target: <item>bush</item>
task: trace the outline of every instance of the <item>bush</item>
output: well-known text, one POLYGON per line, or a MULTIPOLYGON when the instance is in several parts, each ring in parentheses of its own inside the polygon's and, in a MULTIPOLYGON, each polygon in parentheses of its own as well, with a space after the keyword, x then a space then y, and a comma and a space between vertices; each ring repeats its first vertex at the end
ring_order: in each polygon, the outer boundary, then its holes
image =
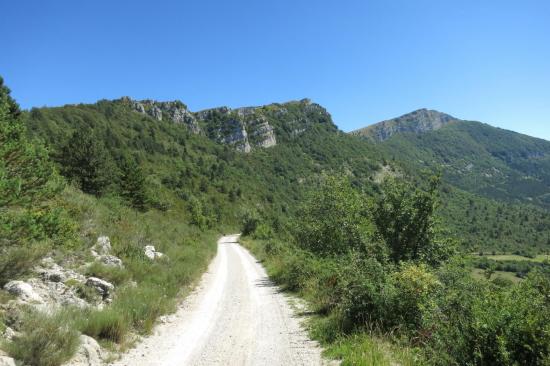
POLYGON ((47 246, 43 245, 30 245, 26 246, 10 247, 0 249, 0 287, 10 280, 23 275, 28 272, 47 251, 47 246))
POLYGON ((33 312, 25 315, 22 321, 21 335, 14 338, 6 347, 10 356, 27 364, 33 366, 55 366, 60 365, 71 358, 75 353, 79 343, 79 334, 74 328, 70 314, 66 312, 50 315, 37 312, 33 312))
POLYGON ((434 311, 435 304, 433 297, 435 292, 442 286, 435 275, 431 273, 425 264, 420 264, 404 263, 400 269, 392 274, 392 281, 396 291, 394 310, 397 324, 402 324, 410 330, 416 329, 421 325, 423 313, 434 311))
POLYGON ((252 234, 256 232, 257 228, 260 223, 260 219, 258 214, 254 211, 246 211, 243 216, 242 220, 241 229, 242 235, 247 236, 252 234))

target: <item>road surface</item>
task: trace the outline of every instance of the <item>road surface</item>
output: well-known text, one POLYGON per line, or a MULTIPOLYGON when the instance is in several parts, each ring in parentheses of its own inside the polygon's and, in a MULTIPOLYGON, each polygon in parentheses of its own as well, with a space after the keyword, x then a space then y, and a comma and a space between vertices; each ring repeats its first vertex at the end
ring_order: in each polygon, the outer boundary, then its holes
POLYGON ((133 349, 126 353, 113 365, 120 366, 158 365, 163 366, 202 365, 254 365, 263 366, 322 365, 321 350, 317 344, 309 339, 300 324, 301 320, 291 308, 286 297, 269 280, 264 269, 249 252, 238 244, 238 235, 222 237, 218 242, 218 252, 195 291, 183 302, 176 313, 163 319, 164 323, 157 326, 152 336, 146 338, 133 349))

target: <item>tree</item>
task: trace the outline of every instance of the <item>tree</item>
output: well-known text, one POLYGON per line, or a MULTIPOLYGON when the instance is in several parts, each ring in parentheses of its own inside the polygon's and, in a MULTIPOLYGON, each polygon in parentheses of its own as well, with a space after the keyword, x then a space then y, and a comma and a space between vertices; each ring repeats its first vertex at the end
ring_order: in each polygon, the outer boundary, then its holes
POLYGON ((390 251, 390 257, 395 262, 411 260, 420 260, 434 265, 448 258, 452 253, 452 247, 447 240, 437 240, 434 215, 438 202, 438 189, 440 180, 439 176, 435 176, 430 179, 427 189, 414 188, 403 181, 389 180, 384 184, 382 196, 375 201, 372 210, 373 219, 379 236, 387 245, 390 251))
POLYGON ((22 207, 38 206, 43 202, 53 197, 62 187, 52 164, 49 160, 47 151, 41 144, 29 142, 26 137, 26 130, 19 118, 20 111, 18 105, 10 96, 10 90, 3 84, 3 80, 0 76, 0 214, 11 208, 22 207))
POLYGON ((370 225, 365 211, 366 207, 362 198, 352 187, 348 180, 332 177, 325 177, 319 188, 311 191, 305 204, 301 207, 297 216, 299 219, 294 228, 297 244, 317 254, 326 255, 336 255, 346 253, 351 250, 365 250, 370 225))
POLYGON ((121 161, 119 168, 121 173, 120 180, 120 187, 121 195, 135 208, 139 210, 145 210, 148 202, 148 200, 145 182, 145 177, 141 168, 134 159, 124 156, 121 161))
POLYGON ((103 194, 115 176, 114 167, 106 150, 101 140, 96 137, 92 129, 85 129, 76 130, 67 143, 62 149, 60 160, 63 175, 77 182, 82 191, 99 196, 103 194))

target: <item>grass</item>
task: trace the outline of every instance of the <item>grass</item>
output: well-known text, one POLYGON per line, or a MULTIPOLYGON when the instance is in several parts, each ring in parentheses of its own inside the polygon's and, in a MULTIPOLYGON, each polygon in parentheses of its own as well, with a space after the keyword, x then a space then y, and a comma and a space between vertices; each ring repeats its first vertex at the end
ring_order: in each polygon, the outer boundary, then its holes
MULTIPOLYGON (((322 354, 331 359, 340 360, 342 365, 395 366, 424 365, 421 357, 412 349, 392 340, 390 336, 385 335, 374 332, 363 332, 345 336, 338 325, 337 315, 319 311, 308 320, 308 328, 310 336, 321 343, 325 350, 322 354)), ((285 282, 287 287, 283 290, 291 291, 305 300, 314 311, 325 300, 319 300, 328 295, 316 292, 317 287, 307 285, 297 293, 291 284, 294 280, 280 276, 285 272, 281 269, 294 264, 279 261, 278 256, 269 256, 281 250, 273 241, 260 242, 244 236, 240 242, 245 246, 262 262, 271 278, 278 282, 285 282)), ((302 281, 300 274, 294 281, 302 281)), ((297 269, 296 273, 301 273, 301 269, 297 269)))
MULTIPOLYGON (((176 302, 186 294, 204 271, 215 253, 218 233, 213 230, 204 231, 187 223, 185 205, 176 203, 169 211, 150 210, 146 212, 138 212, 124 205, 116 198, 108 197, 97 199, 69 187, 65 191, 60 203, 78 224, 80 237, 71 246, 54 248, 53 257, 65 259, 72 268, 82 267, 90 261, 89 249, 100 235, 109 235, 112 246, 112 254, 122 259, 125 268, 111 267, 95 262, 86 267, 85 274, 101 278, 115 284, 113 302, 101 310, 93 309, 66 309, 59 313, 47 315, 33 314, 26 315, 22 321, 21 336, 5 346, 11 356, 31 366, 58 366, 70 358, 76 350, 80 333, 93 337, 109 348, 122 349, 129 345, 129 333, 149 334, 159 316, 174 311, 176 302), (165 255, 162 259, 152 261, 144 256, 144 245, 153 245, 165 255)), ((28 259, 28 251, 17 251, 8 259, 0 259, 0 267, 9 263, 20 263, 18 273, 23 273, 39 256, 28 259)), ((69 279, 66 285, 77 288, 80 296, 92 302, 98 300, 94 289, 69 279)), ((8 301, 9 295, 0 290, 0 302, 8 301)))
POLYGON ((419 356, 415 354, 414 350, 403 347, 399 347, 384 339, 364 333, 360 333, 345 337, 340 338, 334 342, 328 345, 323 354, 332 359, 337 359, 342 361, 341 366, 393 366, 398 365, 405 366, 422 365, 423 363, 419 356))
POLYGON ((6 350, 10 356, 28 365, 35 366, 57 366, 70 359, 77 349, 79 342, 79 333, 73 326, 72 318, 69 312, 62 311, 56 314, 47 314, 36 312, 27 313, 23 319, 21 331, 21 335, 17 336, 10 342, 6 344, 6 350))
POLYGON ((504 254, 502 255, 490 255, 486 256, 487 258, 499 261, 525 261, 538 262, 542 263, 542 262, 550 260, 550 255, 538 255, 533 258, 518 255, 510 254, 504 254))
MULTIPOLYGON (((491 279, 499 278, 512 281, 512 282, 517 283, 521 281, 522 281, 522 279, 518 277, 513 273, 511 272, 499 271, 495 271, 492 276, 491 279)), ((477 268, 473 268, 472 271, 472 276, 477 279, 485 279, 485 270, 477 268)))

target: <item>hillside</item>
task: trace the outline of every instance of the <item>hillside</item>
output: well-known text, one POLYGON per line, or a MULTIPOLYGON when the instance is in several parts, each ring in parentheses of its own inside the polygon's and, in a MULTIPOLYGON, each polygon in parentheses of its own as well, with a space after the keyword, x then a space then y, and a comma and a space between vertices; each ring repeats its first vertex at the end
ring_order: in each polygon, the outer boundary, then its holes
MULTIPOLYGON (((380 180, 387 176, 405 174, 420 180, 421 169, 436 170, 447 160, 463 161, 463 150, 446 152, 442 149, 464 149, 465 145, 440 142, 441 156, 432 151, 428 139, 425 147, 419 144, 431 135, 456 137, 453 131, 464 123, 452 123, 432 133, 416 134, 398 134, 381 143, 369 143, 340 132, 325 109, 307 99, 265 106, 230 109, 225 106, 192 113, 182 102, 133 101, 127 97, 112 101, 103 100, 96 104, 34 109, 22 115, 33 134, 45 140, 51 147, 53 157, 63 166, 62 150, 74 132, 89 127, 97 140, 103 142, 115 162, 125 153, 134 156, 144 168, 148 184, 158 207, 177 199, 196 205, 206 214, 210 227, 219 224, 222 216, 229 223, 238 223, 242 215, 254 206, 254 213, 278 222, 286 220, 303 197, 304 189, 322 174, 347 174, 355 186, 376 195, 380 180), (235 205, 238 210, 228 210, 235 205)), ((547 211, 511 202, 497 195, 479 196, 481 186, 473 186, 467 181, 458 181, 445 170, 444 204, 439 212, 445 226, 460 239, 466 250, 489 250, 536 253, 546 246, 549 229, 547 211)), ((474 159, 485 142, 469 139, 476 149, 469 158, 474 159)), ((413 116, 426 116, 422 113, 414 113, 403 119, 410 122, 413 116)), ((436 119, 444 122, 446 114, 436 119)), ((431 117, 437 114, 426 111, 431 117)))
POLYGON ((385 136, 390 136, 378 145, 386 156, 402 162, 404 167, 412 171, 423 169, 440 169, 444 173, 446 181, 464 190, 490 198, 510 202, 532 204, 545 208, 550 208, 550 142, 476 122, 458 120, 441 113, 429 111, 433 118, 426 120, 427 113, 417 111, 391 121, 392 125, 401 127, 388 130, 388 121, 367 127, 366 131, 351 132, 362 137, 370 136, 371 131, 378 131, 385 136), (413 126, 418 127, 413 134, 409 131, 413 126))
MULTIPOLYGON (((454 241, 458 239, 462 253, 481 250, 529 255, 544 252, 550 231, 548 211, 542 207, 483 196, 464 189, 446 177, 441 185, 419 170, 426 167, 437 171, 437 164, 416 166, 393 150, 393 141, 413 135, 416 140, 463 123, 449 123, 432 131, 400 132, 379 143, 340 132, 324 108, 308 100, 232 109, 224 107, 192 112, 181 102, 136 101, 126 97, 111 101, 20 111, 4 87, 0 107, 3 168, 1 187, 7 197, 1 228, 0 295, 0 325, 9 355, 32 365, 58 365, 72 357, 84 357, 87 351, 77 350, 78 344, 93 345, 94 355, 123 347, 131 334, 150 334, 157 318, 172 311, 178 299, 198 277, 214 254, 213 239, 219 232, 243 231, 246 245, 264 262, 273 280, 305 297, 320 317, 313 322, 315 337, 329 348, 334 357, 351 357, 343 347, 367 347, 372 342, 401 350, 392 356, 380 348, 377 358, 405 363, 438 355, 433 364, 446 364, 447 358, 463 364, 473 354, 468 342, 456 350, 448 350, 455 338, 449 331, 463 325, 431 317, 430 306, 438 306, 445 318, 453 315, 451 294, 466 294, 473 313, 465 318, 474 325, 486 314, 478 312, 477 303, 484 303, 499 325, 506 320, 502 314, 528 312, 539 330, 545 315, 539 308, 514 301, 506 302, 506 311, 498 311, 503 304, 491 300, 493 290, 515 299, 515 290, 539 298, 536 269, 546 264, 518 267, 528 279, 516 285, 473 278, 462 255, 455 256, 454 241), (397 346, 390 340, 373 338, 364 330, 373 313, 382 331, 405 329, 399 335, 412 340, 422 333, 423 322, 440 333, 417 351, 413 341, 397 346), (58 306, 61 310, 46 315, 34 310, 58 306), (80 304, 85 310, 66 311, 66 304, 80 304), (464 288, 448 279, 458 278, 466 284, 464 288), (47 333, 49 343, 41 343, 47 333)), ((526 351, 512 342, 507 344, 505 354, 513 349, 515 361, 526 351)), ((497 357, 490 339, 482 357, 497 357)), ((418 147, 402 143, 415 153, 422 154, 418 147)))
POLYGON ((387 120, 350 132, 350 134, 377 141, 384 141, 397 134, 408 133, 421 134, 430 131, 435 131, 450 123, 460 121, 449 115, 434 110, 420 109, 393 119, 387 120))

